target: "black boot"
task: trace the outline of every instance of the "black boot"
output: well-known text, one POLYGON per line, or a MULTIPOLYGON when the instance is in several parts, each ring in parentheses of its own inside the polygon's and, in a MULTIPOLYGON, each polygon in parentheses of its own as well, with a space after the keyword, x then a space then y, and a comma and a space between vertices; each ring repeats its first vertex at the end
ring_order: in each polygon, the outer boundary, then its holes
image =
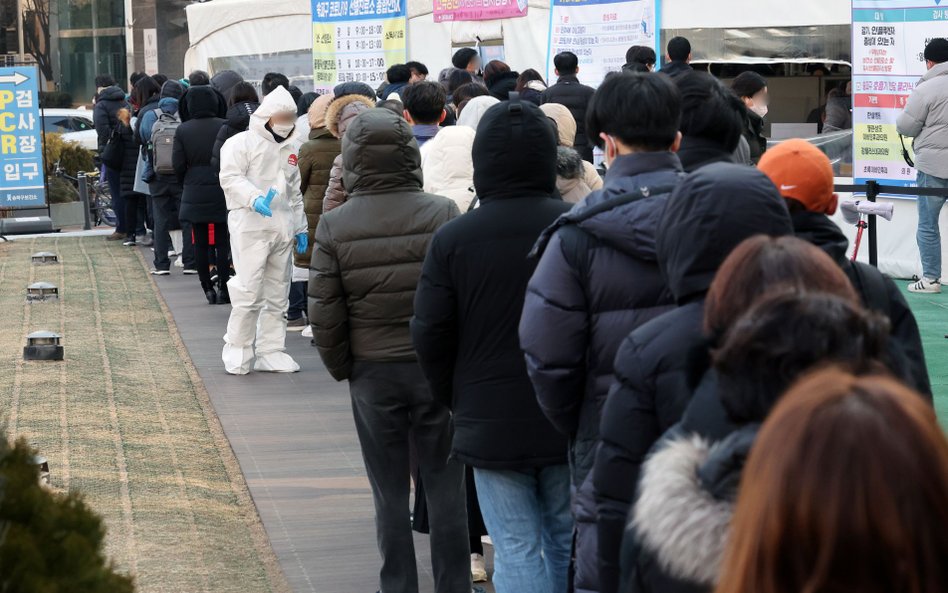
POLYGON ((219 277, 218 297, 217 304, 231 304, 227 283, 227 279, 223 277, 219 277))
POLYGON ((216 292, 212 283, 206 283, 202 282, 202 287, 204 291, 208 304, 213 305, 218 303, 218 296, 216 292))

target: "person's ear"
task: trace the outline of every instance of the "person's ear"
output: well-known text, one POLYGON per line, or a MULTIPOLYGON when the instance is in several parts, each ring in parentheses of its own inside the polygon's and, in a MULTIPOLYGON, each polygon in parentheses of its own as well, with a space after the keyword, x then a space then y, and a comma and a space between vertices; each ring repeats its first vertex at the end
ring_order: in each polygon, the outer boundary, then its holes
POLYGON ((679 130, 676 134, 675 139, 669 149, 669 151, 673 153, 677 153, 680 149, 681 144, 683 135, 679 130))
POLYGON ((575 71, 575 74, 578 75, 580 71, 580 67, 579 69, 578 65, 575 71))
POLYGON ((670 55, 666 53, 665 57, 667 62, 671 62, 673 61, 670 55))
POLYGON ((831 202, 827 210, 826 214, 831 215, 835 214, 838 206, 838 194, 834 193, 832 196, 831 202))
POLYGON ((692 55, 693 54, 689 53, 687 59, 686 58, 686 63, 690 63, 692 60, 692 55))
POLYGON ((555 68, 554 72, 556 76, 560 76, 560 74, 557 68, 556 70, 555 68))
POLYGON ((446 109, 442 109, 438 124, 443 123, 447 116, 447 111, 446 109))
POLYGON ((414 125, 414 123, 408 110, 406 109, 407 110, 403 110, 403 116, 404 118, 409 124, 414 125))

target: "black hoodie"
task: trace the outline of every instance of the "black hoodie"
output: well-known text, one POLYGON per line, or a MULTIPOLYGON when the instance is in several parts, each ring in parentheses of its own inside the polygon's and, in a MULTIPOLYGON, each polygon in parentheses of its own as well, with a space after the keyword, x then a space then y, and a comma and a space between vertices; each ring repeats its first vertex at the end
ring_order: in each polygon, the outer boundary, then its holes
POLYGON ((129 106, 127 102, 125 92, 116 85, 102 90, 98 95, 93 111, 94 126, 97 133, 99 152, 105 146, 114 128, 120 124, 117 115, 118 111, 129 106))
POLYGON ((557 432, 539 408, 518 342, 518 324, 528 282, 536 263, 526 258, 541 231, 569 208, 569 204, 552 198, 555 188, 556 134, 548 119, 535 105, 519 101, 520 115, 512 102, 491 106, 481 121, 473 146, 474 182, 482 206, 443 226, 434 236, 416 293, 412 331, 414 345, 435 397, 454 409, 453 455, 469 466, 493 469, 525 469, 566 463, 567 438, 557 432))
POLYGON ((179 102, 179 111, 182 121, 175 134, 173 153, 173 162, 176 175, 183 188, 179 218, 192 223, 218 223, 226 221, 227 210, 223 192, 220 188, 217 169, 212 162, 215 137, 224 123, 223 115, 226 111, 224 97, 211 86, 203 85, 190 88, 179 102))
POLYGON ((226 112, 226 121, 217 134, 213 149, 213 164, 219 171, 219 164, 220 152, 223 145, 229 138, 239 133, 249 129, 250 116, 254 113, 259 106, 259 103, 249 102, 243 102, 232 105, 226 112))
POLYGON ((674 190, 659 224, 657 248, 659 267, 679 307, 634 330, 620 345, 614 365, 617 380, 605 402, 600 429, 601 442, 596 457, 593 475, 598 514, 601 593, 614 593, 618 587, 618 562, 626 516, 633 500, 641 462, 662 433, 678 421, 710 364, 709 344, 702 332, 705 296, 720 265, 737 245, 754 234, 787 235, 794 233, 786 204, 768 177, 756 169, 729 163, 714 163, 691 174, 674 190))

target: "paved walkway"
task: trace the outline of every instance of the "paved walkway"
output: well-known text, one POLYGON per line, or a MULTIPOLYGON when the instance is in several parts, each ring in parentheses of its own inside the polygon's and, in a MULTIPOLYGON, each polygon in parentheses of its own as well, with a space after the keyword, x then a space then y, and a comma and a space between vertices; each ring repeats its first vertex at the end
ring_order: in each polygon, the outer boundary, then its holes
MULTIPOLYGON (((275 552, 294 591, 328 593, 367 593, 376 591, 379 560, 375 540, 372 500, 352 417, 347 384, 335 382, 324 368, 314 348, 298 334, 288 334, 288 351, 304 369, 296 374, 253 374, 236 378, 225 374, 220 358, 223 337, 230 306, 207 306, 197 276, 184 276, 174 267, 172 275, 155 279, 174 317, 180 333, 201 376, 240 465, 275 552)), ((433 592, 427 538, 415 535, 422 592, 433 592)))

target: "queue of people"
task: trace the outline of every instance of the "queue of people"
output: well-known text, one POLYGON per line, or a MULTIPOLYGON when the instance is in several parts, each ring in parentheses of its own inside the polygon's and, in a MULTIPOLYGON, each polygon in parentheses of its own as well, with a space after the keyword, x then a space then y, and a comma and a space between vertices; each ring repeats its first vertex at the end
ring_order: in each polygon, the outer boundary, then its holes
MULTIPOLYGON (((630 48, 625 67, 594 89, 578 83, 578 57, 566 51, 554 58, 558 80, 548 86, 536 72, 517 73, 496 60, 482 66, 476 51, 462 48, 434 82, 421 62, 392 66, 382 88, 345 82, 323 96, 294 97, 285 76, 266 75, 263 98, 232 76, 187 88, 173 81, 135 84, 141 157, 154 168, 162 159, 154 140, 176 117, 172 175, 158 173, 148 185, 163 233, 173 228, 170 206, 180 194, 179 222, 193 233, 195 261, 208 302, 232 304, 222 357, 227 373, 296 372, 300 366, 284 351, 288 326, 306 331, 331 377, 349 383, 353 414, 375 507, 382 593, 415 593, 419 587, 412 528, 430 533, 434 582, 438 593, 469 593, 488 577, 479 540, 484 526, 495 548, 493 583, 499 593, 616 593, 861 591, 937 593, 948 588, 947 552, 948 442, 937 427, 919 326, 892 280, 845 257, 847 239, 828 217, 838 208, 829 158, 805 141, 789 141, 769 150, 760 133, 768 102, 766 79, 748 72, 727 88, 713 76, 690 69, 691 43, 675 37, 659 73, 654 50, 630 48), (594 145, 604 153, 606 172, 602 178, 591 163, 594 145), (217 281, 211 280, 209 253, 215 255, 217 281), (416 495, 414 519, 409 512, 412 480, 416 495)), ((109 126, 119 95, 107 87, 96 115, 109 126)), ((156 274, 167 269, 166 237, 156 237, 156 274)), ((912 122, 938 98, 910 100, 912 122)), ((134 237, 137 206, 127 206, 124 231, 134 237)))

